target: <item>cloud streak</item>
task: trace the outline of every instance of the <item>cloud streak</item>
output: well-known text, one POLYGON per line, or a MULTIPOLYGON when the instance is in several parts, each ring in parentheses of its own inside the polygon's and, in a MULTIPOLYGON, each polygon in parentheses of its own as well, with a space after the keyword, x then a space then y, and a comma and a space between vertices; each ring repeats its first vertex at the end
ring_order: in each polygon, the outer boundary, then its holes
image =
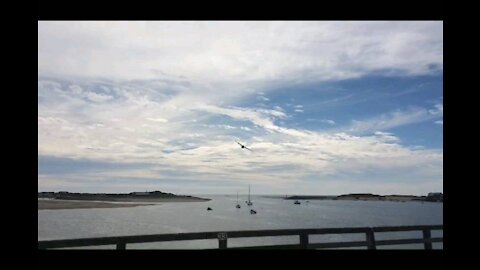
MULTIPOLYGON (((96 102, 84 100, 82 96, 73 95, 68 99, 63 98, 71 88, 67 85, 61 87, 58 83, 41 81, 38 93, 46 93, 48 88, 56 94, 44 103, 39 103, 39 154, 72 159, 96 160, 109 163, 150 164, 140 170, 123 166, 121 170, 113 167, 103 172, 83 171, 84 178, 94 179, 137 178, 155 180, 195 179, 199 181, 223 181, 227 178, 236 184, 253 183, 260 184, 273 189, 286 187, 311 175, 324 179, 340 175, 362 175, 370 171, 408 173, 414 168, 417 172, 416 177, 435 178, 441 177, 443 155, 441 151, 406 148, 398 144, 399 139, 390 133, 377 132, 372 136, 357 136, 345 133, 324 133, 301 129, 282 127, 276 122, 291 116, 277 109, 251 108, 230 106, 226 107, 203 103, 198 99, 194 106, 187 108, 174 105, 176 98, 158 99, 154 96, 139 98, 135 95, 118 91, 116 101, 100 105, 96 102), (241 150, 233 141, 240 136, 255 152, 249 153, 241 150), (230 124, 210 124, 211 119, 227 116, 230 124), (80 118, 75 105, 81 101, 85 117, 80 118)), ((405 115, 401 113, 388 114, 389 125, 374 123, 370 121, 356 129, 363 131, 374 128, 395 126, 390 121, 399 124, 409 123, 406 119, 414 119, 424 115, 437 115, 441 108, 437 106, 435 111, 421 110, 408 111, 405 115)), ((63 177, 79 177, 79 170, 72 170, 72 175, 63 177)))
POLYGON ((443 116, 443 105, 437 104, 434 109, 416 108, 412 108, 405 110, 398 110, 365 120, 353 120, 350 126, 341 128, 336 130, 337 132, 340 130, 355 134, 365 134, 380 130, 389 130, 398 127, 432 120, 443 116))
POLYGON ((305 81, 356 78, 374 71, 393 71, 410 75, 428 74, 442 68, 443 62, 443 24, 439 22, 238 22, 227 21, 213 22, 54 22, 42 21, 38 23, 38 70, 44 75, 62 75, 127 79, 150 79, 169 74, 177 78, 186 77, 196 80, 213 82, 266 81, 272 80, 305 81))
POLYGON ((302 127, 293 127, 284 123, 310 112, 301 105, 292 106, 293 111, 285 110, 266 93, 281 85, 286 85, 356 78, 376 72, 382 72, 391 77, 437 73, 443 62, 443 25, 438 22, 133 22, 39 22, 38 89, 38 128, 39 188, 65 187, 84 188, 89 186, 138 187, 145 183, 151 186, 200 183, 208 183, 212 189, 222 186, 229 189, 251 183, 268 191, 284 192, 296 186, 316 187, 318 183, 343 183, 336 187, 352 185, 358 179, 373 178, 368 181, 387 186, 401 185, 405 179, 441 183, 443 176, 443 151, 402 146, 400 138, 385 130, 424 121, 434 121, 443 117, 443 105, 437 104, 431 108, 413 108, 395 111, 342 126, 327 116, 321 116, 318 121, 331 127, 326 131, 315 131, 302 127), (235 143, 235 138, 244 141, 254 152, 244 151, 235 143), (387 184, 378 179, 392 175, 396 178, 387 184), (238 105, 249 99, 263 104, 238 105))

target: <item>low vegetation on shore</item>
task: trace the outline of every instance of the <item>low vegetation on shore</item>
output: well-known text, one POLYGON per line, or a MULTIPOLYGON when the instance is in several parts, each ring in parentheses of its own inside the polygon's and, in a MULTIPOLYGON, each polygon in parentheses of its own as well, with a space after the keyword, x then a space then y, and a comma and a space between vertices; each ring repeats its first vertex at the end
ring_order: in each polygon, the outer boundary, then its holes
POLYGON ((165 193, 160 191, 144 192, 118 193, 74 193, 63 191, 59 192, 38 192, 38 198, 48 199, 65 200, 74 200, 97 201, 131 202, 167 202, 171 201, 182 202, 197 201, 209 201, 210 199, 196 197, 185 195, 177 195, 170 193, 165 193))
POLYGON ((336 196, 303 196, 301 195, 284 197, 288 200, 358 200, 381 201, 420 201, 439 202, 443 202, 443 193, 430 193, 426 196, 402 195, 379 195, 367 193, 358 193, 354 194, 347 194, 336 196))

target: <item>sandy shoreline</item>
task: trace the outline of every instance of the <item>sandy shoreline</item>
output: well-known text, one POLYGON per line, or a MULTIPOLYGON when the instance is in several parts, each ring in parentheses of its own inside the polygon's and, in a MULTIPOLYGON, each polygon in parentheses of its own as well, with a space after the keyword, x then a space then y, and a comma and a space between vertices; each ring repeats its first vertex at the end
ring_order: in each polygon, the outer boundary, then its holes
POLYGON ((57 200, 42 200, 38 199, 38 210, 42 210, 65 209, 77 209, 100 208, 108 208, 131 207, 140 206, 153 205, 151 204, 141 204, 111 203, 107 202, 87 201, 79 201, 57 200))
POLYGON ((38 199, 38 210, 68 209, 77 209, 100 208, 110 208, 131 207, 142 206, 155 205, 160 203, 183 202, 202 202, 206 200, 194 198, 153 198, 151 199, 120 199, 108 201, 98 201, 76 200, 69 200, 47 199, 38 199))

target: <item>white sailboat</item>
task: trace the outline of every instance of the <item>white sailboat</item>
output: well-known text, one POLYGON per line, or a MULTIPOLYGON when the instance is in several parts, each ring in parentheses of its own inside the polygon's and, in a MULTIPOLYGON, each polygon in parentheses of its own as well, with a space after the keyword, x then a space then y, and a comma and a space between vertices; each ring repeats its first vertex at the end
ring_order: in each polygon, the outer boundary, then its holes
POLYGON ((248 201, 246 201, 247 205, 251 206, 253 203, 251 202, 250 195, 250 184, 249 186, 248 201))

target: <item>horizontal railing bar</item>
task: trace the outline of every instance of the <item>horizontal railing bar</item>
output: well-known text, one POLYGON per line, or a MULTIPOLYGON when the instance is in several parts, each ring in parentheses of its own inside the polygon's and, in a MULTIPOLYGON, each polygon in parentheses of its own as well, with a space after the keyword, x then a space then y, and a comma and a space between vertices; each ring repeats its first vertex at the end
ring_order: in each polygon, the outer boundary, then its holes
POLYGON ((288 245, 274 245, 256 246, 237 247, 230 247, 227 249, 299 249, 302 247, 298 244, 290 244, 288 245))
POLYGON ((376 241, 376 245, 392 245, 409 244, 415 244, 420 243, 418 244, 422 244, 426 241, 423 239, 395 239, 391 240, 378 240, 376 241))
POLYGON ((77 239, 59 240, 39 241, 38 244, 38 249, 57 248, 74 247, 93 246, 112 245, 116 245, 118 242, 118 240, 109 239, 91 238, 86 238, 84 239, 77 239))
MULTIPOLYGON (((219 232, 197 232, 193 233, 163 234, 148 235, 120 236, 110 237, 88 238, 38 241, 38 249, 70 247, 92 246, 107 245, 116 245, 120 243, 130 244, 135 243, 174 241, 217 239, 219 232)), ((365 233, 372 229, 375 232, 407 231, 418 230, 443 230, 443 225, 421 225, 418 226, 375 227, 333 228, 309 229, 292 229, 270 230, 238 231, 229 231, 225 232, 228 238, 262 237, 275 236, 285 236, 305 234, 309 235, 322 234, 338 234, 361 233, 365 233)))
POLYGON ((364 227, 358 228, 333 228, 311 229, 299 229, 277 230, 273 230, 251 231, 239 231, 227 232, 229 238, 257 237, 278 236, 284 236, 304 234, 314 235, 317 234, 338 234, 361 233, 365 233, 370 228, 364 227))
MULTIPOLYGON (((151 235, 127 236, 111 237, 89 238, 78 239, 56 240, 39 241, 39 249, 50 248, 82 246, 112 245, 120 241, 127 243, 140 243, 153 242, 176 241, 192 240, 213 239, 217 239, 218 232, 202 232, 198 233, 185 233, 173 234, 151 235)), ((245 231, 235 231, 227 232, 228 238, 262 237, 275 236, 280 236, 299 235, 300 233, 315 234, 331 234, 354 233, 363 233, 369 228, 326 228, 324 229, 297 229, 275 230, 245 231)))
POLYGON ((389 227, 385 226, 386 227, 372 227, 373 232, 386 232, 405 231, 412 231, 428 229, 429 230, 443 230, 443 225, 419 225, 417 226, 393 226, 389 227))
POLYGON ((314 248, 312 249, 321 248, 332 248, 351 247, 367 247, 368 243, 367 241, 352 241, 348 242, 335 242, 319 243, 315 243, 309 244, 308 248, 314 248))
POLYGON ((422 244, 428 241, 429 242, 443 242, 443 238, 431 238, 430 240, 420 239, 404 239, 384 240, 380 240, 376 241, 376 245, 390 245, 409 244, 413 244, 418 243, 422 244))
POLYGON ((206 233, 188 233, 170 234, 148 235, 128 236, 112 237, 90 238, 77 239, 59 240, 39 241, 39 248, 71 247, 78 246, 87 246, 110 245, 116 244, 120 241, 131 244, 134 243, 160 242, 171 241, 198 240, 207 239, 217 239, 217 232, 208 232, 206 233))
MULTIPOLYGON (((407 244, 414 244, 418 243, 422 244, 429 240, 421 239, 394 239, 392 240, 377 240, 376 243, 377 247, 379 245, 388 245, 407 244)), ((443 238, 432 238, 428 241, 433 242, 443 242, 443 238)))
POLYGON ((440 237, 436 238, 431 238, 430 241, 433 242, 443 242, 443 237, 440 237))

